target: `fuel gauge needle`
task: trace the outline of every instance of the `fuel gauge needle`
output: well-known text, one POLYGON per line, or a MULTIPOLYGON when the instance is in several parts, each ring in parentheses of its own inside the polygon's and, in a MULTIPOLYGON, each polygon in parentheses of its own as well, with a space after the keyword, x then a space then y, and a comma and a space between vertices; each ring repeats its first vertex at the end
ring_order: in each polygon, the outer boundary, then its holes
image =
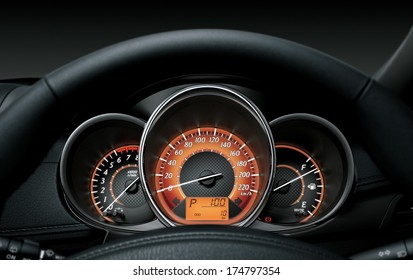
POLYGON ((276 191, 288 185, 293 182, 302 178, 309 174, 310 174, 316 171, 317 169, 318 168, 313 168, 315 169, 311 170, 304 174, 285 183, 280 186, 279 186, 272 190, 275 191, 276 191))
POLYGON ((134 185, 140 178, 139 176, 131 182, 122 192, 118 195, 108 207, 106 207, 102 213, 103 216, 103 213, 106 213, 108 209, 112 207, 114 203, 118 201, 118 199, 119 199, 134 185))

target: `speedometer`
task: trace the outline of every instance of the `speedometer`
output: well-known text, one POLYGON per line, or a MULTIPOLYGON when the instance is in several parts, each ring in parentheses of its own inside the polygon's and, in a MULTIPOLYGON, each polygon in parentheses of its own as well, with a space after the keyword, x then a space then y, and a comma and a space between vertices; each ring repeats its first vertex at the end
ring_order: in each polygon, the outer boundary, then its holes
POLYGON ((268 198, 269 188, 274 172, 275 163, 274 142, 268 125, 261 113, 246 97, 229 88, 215 85, 200 85, 183 89, 164 101, 154 112, 150 118, 142 136, 140 161, 142 185, 148 196, 154 211, 162 222, 169 226, 203 224, 211 224, 244 226, 252 222, 257 216, 268 198))
POLYGON ((225 224, 237 222, 242 212, 248 212, 253 205, 260 188, 260 182, 257 178, 260 174, 255 158, 250 148, 237 136, 225 130, 212 127, 204 127, 188 130, 174 138, 164 149, 156 167, 156 177, 155 186, 157 194, 156 200, 164 212, 168 213, 175 220, 185 224, 212 221, 216 223, 225 224))

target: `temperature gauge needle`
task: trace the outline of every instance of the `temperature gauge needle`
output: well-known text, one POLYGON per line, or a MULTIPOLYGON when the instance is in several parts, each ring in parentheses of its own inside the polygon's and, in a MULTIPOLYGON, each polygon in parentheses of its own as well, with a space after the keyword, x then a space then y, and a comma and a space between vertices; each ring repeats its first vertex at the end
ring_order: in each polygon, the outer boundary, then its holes
POLYGON ((318 169, 316 168, 314 168, 314 169, 302 175, 297 177, 292 180, 289 180, 291 181, 285 183, 280 186, 277 187, 272 190, 275 191, 276 191, 288 185, 293 182, 302 178, 305 176, 314 172, 318 169))
POLYGON ((218 174, 214 174, 205 176, 192 180, 182 183, 170 186, 167 186, 169 187, 157 191, 158 193, 163 192, 166 190, 172 190, 174 188, 185 185, 190 184, 196 182, 205 180, 217 177, 222 176, 222 173, 216 173, 218 174))

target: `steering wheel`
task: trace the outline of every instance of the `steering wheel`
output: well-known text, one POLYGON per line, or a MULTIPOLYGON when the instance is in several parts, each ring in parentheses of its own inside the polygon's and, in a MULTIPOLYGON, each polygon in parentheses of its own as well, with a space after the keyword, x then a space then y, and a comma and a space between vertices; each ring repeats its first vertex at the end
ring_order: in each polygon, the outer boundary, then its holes
MULTIPOLYGON (((215 74, 241 78, 281 90, 297 80, 301 85, 316 84, 326 90, 312 94, 312 98, 328 103, 346 106, 348 114, 342 117, 354 119, 361 136, 367 145, 371 154, 383 170, 408 196, 413 194, 413 177, 410 170, 413 163, 413 115, 409 108, 364 74, 342 62, 310 48, 282 39, 261 34, 231 30, 211 30, 203 29, 174 31, 141 37, 116 44, 97 51, 64 66, 46 75, 36 83, 26 88, 27 94, 0 115, 0 181, 3 189, 17 183, 11 178, 22 177, 18 166, 23 162, 34 166, 42 156, 59 133, 56 123, 65 122, 89 106, 106 106, 113 101, 113 95, 120 101, 130 98, 131 93, 161 81, 165 81, 180 77, 215 74)), ((276 259, 336 259, 341 257, 317 247, 283 236, 246 228, 200 226, 171 228, 139 234, 124 240, 111 242, 78 254, 72 258, 105 258, 112 259, 155 258, 178 259, 184 256, 190 258, 235 259, 239 258, 276 259)), ((146 97, 143 90, 141 95, 133 98, 142 99, 146 97)), ((309 92, 301 92, 302 97, 309 92)))

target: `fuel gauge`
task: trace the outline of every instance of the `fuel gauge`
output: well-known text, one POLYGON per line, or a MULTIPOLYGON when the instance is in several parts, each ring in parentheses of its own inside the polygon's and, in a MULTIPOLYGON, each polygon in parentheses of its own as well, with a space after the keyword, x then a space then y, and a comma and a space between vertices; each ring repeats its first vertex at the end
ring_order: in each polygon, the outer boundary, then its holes
POLYGON ((310 226, 317 226, 338 214, 352 190, 354 179, 354 162, 350 147, 346 139, 339 129, 331 122, 316 115, 301 113, 295 113, 278 118, 270 122, 271 129, 277 140, 275 145, 276 149, 277 162, 275 170, 276 174, 271 187, 271 192, 266 204, 257 221, 253 226, 260 229, 274 231, 294 230, 310 226))
POLYGON ((268 223, 275 221, 282 224, 302 223, 307 221, 313 217, 319 209, 324 197, 324 178, 323 173, 316 161, 312 156, 300 148, 289 145, 277 145, 276 148, 278 162, 276 176, 267 205, 258 219, 268 223))

